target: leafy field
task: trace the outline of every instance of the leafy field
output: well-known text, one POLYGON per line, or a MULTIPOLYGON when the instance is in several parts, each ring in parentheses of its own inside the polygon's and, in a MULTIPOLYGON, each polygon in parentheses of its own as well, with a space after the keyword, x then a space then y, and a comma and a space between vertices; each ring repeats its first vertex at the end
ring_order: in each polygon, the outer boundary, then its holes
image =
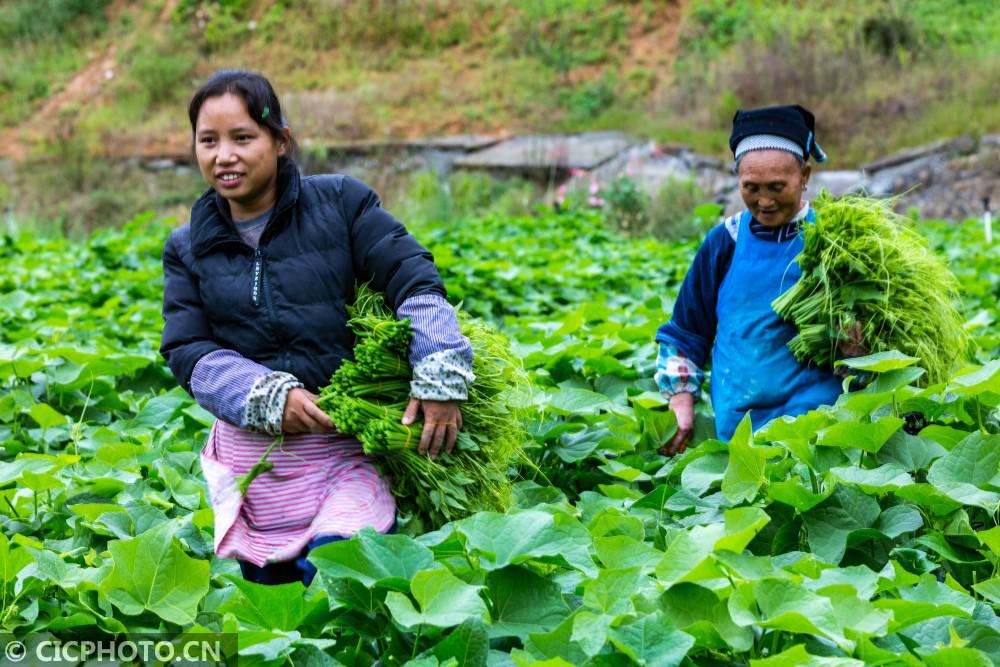
POLYGON ((843 397, 836 407, 772 423, 755 434, 745 421, 728 447, 711 437, 710 407, 700 403, 699 445, 673 461, 655 451, 675 426, 653 386, 654 331, 667 314, 697 244, 628 240, 609 231, 597 213, 574 211, 520 218, 496 216, 449 225, 419 224, 412 229, 434 252, 454 302, 505 329, 534 379, 529 444, 540 471, 524 470, 508 515, 481 513, 420 537, 366 534, 317 549, 313 558, 321 574, 307 591, 299 583, 271 588, 243 582, 235 562, 212 557, 212 518, 197 458, 212 418, 179 389, 157 353, 160 325, 160 250, 172 224, 146 216, 82 242, 0 237, 0 497, 0 633, 239 631, 240 665, 567 665, 989 665, 1000 662, 1000 525, 1000 353, 998 247, 984 248, 975 224, 920 223, 959 275, 980 363, 943 385, 917 390, 908 385, 921 371, 887 354, 879 379, 865 391, 843 397), (916 436, 903 431, 905 416, 919 410, 928 422, 916 436))

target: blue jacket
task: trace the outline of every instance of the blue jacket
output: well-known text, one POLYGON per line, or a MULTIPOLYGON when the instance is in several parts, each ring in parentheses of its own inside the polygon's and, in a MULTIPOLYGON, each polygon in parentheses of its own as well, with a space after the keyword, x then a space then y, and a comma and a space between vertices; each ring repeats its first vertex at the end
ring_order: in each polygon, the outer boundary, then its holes
POLYGON ((219 349, 231 349, 271 369, 293 373, 311 392, 326 384, 343 359, 352 357, 353 337, 347 325, 346 306, 353 302, 355 282, 368 282, 383 294, 393 310, 408 297, 424 293, 446 295, 431 254, 410 235, 402 224, 381 208, 377 195, 360 180, 341 175, 300 176, 296 164, 284 158, 279 161, 278 197, 256 250, 242 241, 230 217, 228 203, 211 188, 193 205, 190 223, 172 233, 164 247, 164 326, 160 351, 180 384, 189 392, 193 367, 202 356, 219 349))

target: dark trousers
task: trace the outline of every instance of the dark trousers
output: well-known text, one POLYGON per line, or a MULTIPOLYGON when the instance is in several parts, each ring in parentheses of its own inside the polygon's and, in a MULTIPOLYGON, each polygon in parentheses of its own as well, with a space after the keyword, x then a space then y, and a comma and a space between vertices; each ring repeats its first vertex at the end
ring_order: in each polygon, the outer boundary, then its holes
MULTIPOLYGON (((308 552, 324 544, 347 539, 343 536, 329 535, 321 535, 310 540, 296 559, 267 564, 263 566, 257 566, 249 562, 238 559, 243 578, 248 581, 268 585, 274 585, 297 582, 309 586, 315 575, 317 570, 307 559, 308 552)), ((387 533, 394 533, 396 528, 394 523, 387 533)))
POLYGON ((258 584, 289 584, 298 580, 308 586, 316 575, 316 566, 309 562, 306 558, 312 550, 321 545, 348 539, 339 535, 320 535, 310 540, 308 544, 302 549, 302 553, 294 560, 287 560, 262 566, 251 563, 244 560, 237 560, 243 573, 243 578, 258 584))

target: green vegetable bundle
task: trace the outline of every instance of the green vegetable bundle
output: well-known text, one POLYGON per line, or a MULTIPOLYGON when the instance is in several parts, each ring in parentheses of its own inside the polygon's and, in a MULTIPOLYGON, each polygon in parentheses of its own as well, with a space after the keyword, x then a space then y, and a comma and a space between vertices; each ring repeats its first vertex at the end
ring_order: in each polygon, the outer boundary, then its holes
POLYGON ((407 358, 412 332, 408 321, 395 319, 380 294, 363 287, 359 291, 348 323, 355 335, 354 361, 345 361, 321 391, 318 403, 330 416, 340 431, 357 437, 383 474, 391 478, 402 529, 414 535, 479 511, 507 511, 512 489, 510 471, 519 463, 531 464, 522 450, 526 437, 519 414, 509 405, 515 394, 525 389, 526 377, 518 359, 511 354, 508 340, 485 324, 460 316, 461 332, 470 340, 474 354, 473 371, 476 377, 461 408, 464 423, 454 450, 433 460, 416 452, 424 424, 402 425, 401 420, 409 398, 411 371, 407 358))
POLYGON ((894 350, 919 358, 927 372, 922 382, 935 383, 947 380, 953 367, 966 356, 969 340, 963 328, 963 318, 954 305, 958 299, 958 282, 942 260, 929 250, 926 242, 909 224, 908 220, 892 211, 891 201, 853 195, 836 198, 824 190, 813 203, 818 221, 803 228, 804 249, 796 259, 803 272, 797 283, 771 304, 779 316, 795 324, 799 333, 787 345, 797 359, 830 367, 838 358, 838 342, 850 338, 847 333, 860 330, 862 340, 873 353, 894 350))

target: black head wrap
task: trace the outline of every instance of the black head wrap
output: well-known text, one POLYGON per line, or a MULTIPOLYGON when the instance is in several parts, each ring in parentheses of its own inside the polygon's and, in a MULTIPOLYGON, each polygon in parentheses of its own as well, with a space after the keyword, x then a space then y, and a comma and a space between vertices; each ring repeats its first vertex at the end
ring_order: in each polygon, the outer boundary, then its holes
MULTIPOLYGON (((815 119, 812 113, 800 105, 785 105, 746 110, 738 110, 734 116, 732 132, 729 141, 729 145, 735 156, 739 145, 743 140, 760 135, 781 137, 792 142, 802 150, 801 157, 807 160, 810 155, 818 162, 823 162, 828 158, 815 139, 815 119)), ((772 148, 765 143, 754 146, 754 149, 772 148)))

